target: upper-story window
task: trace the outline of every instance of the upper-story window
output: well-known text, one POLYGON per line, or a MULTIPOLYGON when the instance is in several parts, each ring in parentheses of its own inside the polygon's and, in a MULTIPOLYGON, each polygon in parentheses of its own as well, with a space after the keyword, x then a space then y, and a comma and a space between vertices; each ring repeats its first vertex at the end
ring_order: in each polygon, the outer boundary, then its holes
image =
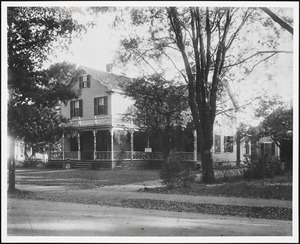
POLYGON ((71 118, 76 117, 82 117, 83 115, 83 101, 81 100, 77 100, 75 101, 71 101, 70 104, 70 116, 71 118))
POLYGON ((79 87, 80 89, 85 88, 89 88, 90 86, 90 75, 87 75, 85 74, 79 77, 79 87))
POLYGON ((231 136, 224 136, 224 152, 233 152, 233 137, 231 136))
POLYGON ((108 113, 108 104, 107 99, 108 101, 107 97, 97 97, 99 98, 94 98, 94 115, 107 115, 108 113))

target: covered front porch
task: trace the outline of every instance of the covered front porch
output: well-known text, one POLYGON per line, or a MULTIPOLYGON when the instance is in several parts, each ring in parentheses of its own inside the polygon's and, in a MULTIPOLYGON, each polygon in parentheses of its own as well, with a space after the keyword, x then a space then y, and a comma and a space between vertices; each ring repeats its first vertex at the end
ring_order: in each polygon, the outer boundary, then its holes
MULTIPOLYGON (((102 165, 111 165, 104 168, 113 168, 123 166, 125 165, 129 167, 135 164, 145 162, 149 163, 163 160, 163 155, 161 151, 161 145, 156 135, 148 135, 143 132, 121 128, 110 128, 106 129, 78 130, 76 135, 70 136, 63 136, 61 142, 61 151, 49 152, 49 161, 61 161, 65 162, 69 161, 76 162, 76 161, 93 163, 97 169, 102 165)), ((197 140, 195 131, 190 131, 190 133, 184 133, 184 137, 181 132, 176 139, 174 138, 177 143, 178 159, 181 161, 196 163, 199 158, 197 154, 197 140)))

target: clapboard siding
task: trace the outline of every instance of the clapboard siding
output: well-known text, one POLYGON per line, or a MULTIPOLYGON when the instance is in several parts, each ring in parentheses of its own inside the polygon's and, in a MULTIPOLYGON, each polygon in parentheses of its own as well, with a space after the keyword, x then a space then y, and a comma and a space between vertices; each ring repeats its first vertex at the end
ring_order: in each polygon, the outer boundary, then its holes
MULTIPOLYGON (((94 77, 91 77, 90 82, 90 86, 89 88, 85 88, 79 89, 79 80, 78 80, 72 85, 71 89, 75 90, 79 90, 82 92, 81 93, 78 99, 82 99, 83 101, 83 117, 80 119, 89 119, 94 118, 94 98, 98 97, 107 96, 108 98, 108 116, 111 116, 111 94, 107 93, 108 89, 97 81, 92 78, 94 77)), ((61 114, 65 117, 70 118, 70 100, 66 105, 62 104, 61 109, 61 114)), ((100 117, 99 114, 98 117, 100 117)))

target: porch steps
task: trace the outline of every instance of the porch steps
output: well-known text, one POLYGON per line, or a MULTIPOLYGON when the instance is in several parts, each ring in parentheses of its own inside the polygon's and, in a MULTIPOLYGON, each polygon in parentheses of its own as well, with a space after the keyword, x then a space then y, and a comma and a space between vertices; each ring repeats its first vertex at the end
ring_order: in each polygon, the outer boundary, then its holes
POLYGON ((76 162, 74 166, 73 167, 73 168, 80 169, 92 169, 92 166, 93 162, 76 162))

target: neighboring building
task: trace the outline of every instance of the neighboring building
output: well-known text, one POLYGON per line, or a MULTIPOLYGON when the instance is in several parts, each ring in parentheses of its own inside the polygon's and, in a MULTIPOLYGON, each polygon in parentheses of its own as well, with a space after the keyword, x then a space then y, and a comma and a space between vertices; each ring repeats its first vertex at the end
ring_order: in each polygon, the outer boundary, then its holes
POLYGON ((264 155, 275 156, 280 157, 280 149, 270 137, 261 137, 257 144, 257 155, 264 155))
MULTIPOLYGON (((25 160, 25 143, 19 140, 15 140, 13 145, 14 149, 13 148, 14 152, 13 153, 15 161, 16 166, 21 166, 25 160)), ((43 153, 36 153, 31 159, 40 161, 41 162, 45 163, 48 161, 48 157, 47 153, 41 154, 43 153)), ((26 153, 29 158, 32 154, 32 149, 31 149, 26 152, 26 153)), ((8 145, 10 145, 10 140, 12 140, 9 136, 8 138, 8 145)))
MULTIPOLYGON (((112 73, 112 65, 107 65, 107 72, 100 71, 81 66, 78 76, 73 78, 69 85, 71 89, 80 90, 79 98, 69 101, 65 104, 61 104, 61 115, 71 119, 70 125, 75 126, 78 132, 71 136, 63 136, 62 141, 62 152, 51 152, 50 161, 68 161, 76 167, 81 167, 92 166, 95 168, 113 168, 119 165, 131 167, 163 159, 162 158, 160 143, 154 135, 147 135, 141 131, 129 121, 126 121, 123 116, 129 106, 133 104, 132 100, 124 96, 122 90, 122 84, 130 81, 130 78, 118 75, 112 73)), ((214 162, 236 162, 236 147, 235 138, 237 122, 234 116, 228 123, 227 116, 219 115, 216 120, 216 124, 214 130, 214 135, 213 158, 214 162)), ((179 132, 177 150, 180 150, 181 160, 193 162, 199 161, 200 157, 197 153, 196 133, 192 130, 187 130, 184 132, 179 132)), ((245 151, 245 143, 241 143, 241 151, 245 151)))
MULTIPOLYGON (((233 116, 234 112, 232 112, 231 118, 225 115, 219 115, 216 119, 214 126, 214 138, 212 158, 215 163, 219 163, 226 164, 235 165, 237 160, 237 145, 236 141, 237 123, 237 118, 233 116)), ((250 155, 251 153, 250 141, 243 139, 240 144, 240 161, 242 164, 245 158, 245 155, 250 155)))

